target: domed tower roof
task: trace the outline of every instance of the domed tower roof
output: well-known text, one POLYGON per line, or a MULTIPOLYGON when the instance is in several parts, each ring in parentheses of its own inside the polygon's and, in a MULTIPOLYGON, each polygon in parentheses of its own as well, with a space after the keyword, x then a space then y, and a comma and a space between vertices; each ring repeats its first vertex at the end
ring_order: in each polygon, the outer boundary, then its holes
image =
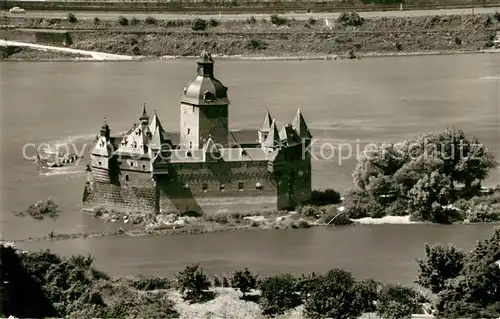
POLYGON ((181 102, 194 105, 226 105, 230 103, 227 94, 227 88, 218 80, 214 76, 214 62, 210 54, 205 50, 204 50, 197 61, 197 76, 184 90, 181 102))

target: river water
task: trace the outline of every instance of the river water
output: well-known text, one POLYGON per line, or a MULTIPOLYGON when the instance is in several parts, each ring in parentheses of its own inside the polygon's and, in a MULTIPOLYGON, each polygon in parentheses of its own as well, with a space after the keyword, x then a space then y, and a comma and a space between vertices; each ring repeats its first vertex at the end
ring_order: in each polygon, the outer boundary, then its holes
MULTIPOLYGON (((315 152, 323 151, 323 156, 313 161, 313 188, 332 187, 340 191, 351 188, 351 175, 358 146, 371 142, 394 142, 451 126, 456 126, 477 137, 500 159, 500 56, 491 54, 379 58, 350 61, 216 61, 216 76, 229 88, 231 128, 235 130, 256 129, 261 123, 266 107, 280 123, 291 121, 299 106, 315 136, 315 152)), ((1 127, 2 139, 1 172, 2 237, 10 240, 46 235, 51 231, 58 233, 108 231, 118 227, 89 218, 79 210, 83 187, 85 160, 75 166, 47 173, 37 171, 31 160, 24 159, 23 145, 27 156, 34 156, 34 148, 29 143, 39 146, 43 143, 70 143, 88 150, 105 116, 113 132, 126 131, 140 114, 144 101, 149 110, 156 109, 166 131, 178 131, 179 99, 183 88, 194 76, 197 67, 193 60, 107 63, 91 62, 1 62, 1 127), (62 212, 57 221, 15 217, 12 212, 24 209, 28 204, 51 196, 61 208, 62 212)), ((50 248, 61 254, 82 253, 95 255, 97 267, 116 275, 139 274, 170 275, 186 264, 199 261, 209 271, 227 271, 240 267, 248 267, 263 274, 287 271, 295 273, 326 270, 333 267, 345 268, 358 276, 410 283, 415 275, 415 258, 422 256, 424 242, 452 243, 468 249, 476 240, 488 236, 493 227, 488 225, 427 226, 417 225, 375 225, 336 229, 236 232, 188 236, 125 238, 100 238, 50 242, 34 242, 20 244, 27 249, 50 248)), ((500 184, 500 169, 491 174, 486 184, 500 184)))

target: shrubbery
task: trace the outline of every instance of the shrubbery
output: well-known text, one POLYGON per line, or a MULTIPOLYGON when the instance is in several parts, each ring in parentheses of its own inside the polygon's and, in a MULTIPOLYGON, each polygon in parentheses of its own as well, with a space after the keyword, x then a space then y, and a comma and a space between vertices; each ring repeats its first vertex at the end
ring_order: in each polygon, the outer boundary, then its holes
POLYGON ((332 189, 327 189, 323 190, 313 190, 311 194, 311 198, 310 203, 313 205, 323 205, 336 204, 340 203, 341 196, 338 192, 332 189))
POLYGON ((192 23, 192 29, 195 31, 202 31, 206 30, 207 26, 207 24, 206 20, 200 19, 201 18, 196 18, 192 23))
POLYGON ((207 290, 210 288, 211 284, 207 277, 203 272, 203 271, 198 264, 188 266, 176 275, 176 286, 183 296, 184 300, 192 302, 198 302, 206 299, 207 295, 207 290))
POLYGON ((25 214, 29 215, 35 219, 40 220, 44 219, 46 217, 54 218, 58 216, 59 208, 57 204, 50 198, 40 201, 27 207, 27 209, 23 212, 16 212, 15 214, 18 216, 24 216, 25 214))
POLYGON ((243 293, 243 297, 245 297, 246 293, 250 292, 251 290, 256 288, 257 282, 257 276, 252 275, 246 267, 244 271, 236 271, 231 278, 231 286, 238 289, 243 293))
POLYGON ((291 274, 285 274, 283 275, 267 277, 260 283, 259 288, 261 291, 261 296, 260 305, 264 315, 275 315, 282 314, 286 311, 299 305, 301 301, 296 289, 297 287, 297 280, 291 274))
POLYGON ((128 26, 129 22, 127 18, 123 16, 119 16, 118 19, 118 24, 122 26, 128 26))

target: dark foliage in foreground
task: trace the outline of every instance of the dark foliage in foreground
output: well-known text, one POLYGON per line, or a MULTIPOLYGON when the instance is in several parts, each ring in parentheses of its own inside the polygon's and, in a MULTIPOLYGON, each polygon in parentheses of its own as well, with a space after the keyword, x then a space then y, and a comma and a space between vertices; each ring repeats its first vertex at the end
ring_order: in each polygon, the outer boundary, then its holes
POLYGON ((18 253, 22 265, 25 269, 41 287, 45 295, 50 301, 60 316, 74 318, 87 318, 96 317, 121 318, 125 316, 156 318, 174 318, 179 316, 173 308, 173 303, 167 298, 165 293, 139 293, 135 288, 146 290, 165 286, 165 281, 157 278, 142 278, 129 285, 121 281, 114 281, 105 274, 92 267, 93 259, 89 256, 74 256, 68 259, 60 257, 48 251, 18 253))
POLYGON ((419 262, 419 282, 439 293, 436 308, 439 316, 447 318, 465 317, 498 318, 500 314, 500 227, 497 227, 491 237, 478 242, 470 252, 463 254, 455 248, 440 246, 439 245, 426 249, 426 258, 419 262))
POLYGON ((311 194, 311 198, 310 203, 313 205, 322 205, 337 204, 341 202, 340 198, 341 198, 340 194, 336 191, 332 189, 327 189, 323 190, 313 190, 311 194))

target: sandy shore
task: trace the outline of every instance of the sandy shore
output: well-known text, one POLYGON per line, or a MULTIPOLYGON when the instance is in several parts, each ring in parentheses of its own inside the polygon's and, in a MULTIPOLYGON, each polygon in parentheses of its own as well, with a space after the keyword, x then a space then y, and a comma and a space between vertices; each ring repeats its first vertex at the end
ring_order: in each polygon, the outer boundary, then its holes
POLYGON ((419 222, 411 221, 409 215, 405 216, 385 216, 381 218, 376 218, 368 217, 357 219, 350 219, 354 222, 358 224, 368 224, 372 225, 389 224, 421 224, 424 222, 419 222))

